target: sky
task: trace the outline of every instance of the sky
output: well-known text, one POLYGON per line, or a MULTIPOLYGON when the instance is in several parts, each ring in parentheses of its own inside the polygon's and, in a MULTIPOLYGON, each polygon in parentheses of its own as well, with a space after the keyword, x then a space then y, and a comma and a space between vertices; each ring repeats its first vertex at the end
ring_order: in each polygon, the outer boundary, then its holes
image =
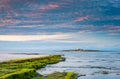
POLYGON ((0 0, 0 48, 1 46, 0 51, 11 49, 13 49, 16 47, 21 48, 19 47, 37 48, 39 49, 38 46, 43 46, 44 50, 46 48, 50 48, 54 49, 55 47, 62 48, 73 48, 80 47, 90 49, 97 49, 120 50, 120 1, 118 0, 0 0))

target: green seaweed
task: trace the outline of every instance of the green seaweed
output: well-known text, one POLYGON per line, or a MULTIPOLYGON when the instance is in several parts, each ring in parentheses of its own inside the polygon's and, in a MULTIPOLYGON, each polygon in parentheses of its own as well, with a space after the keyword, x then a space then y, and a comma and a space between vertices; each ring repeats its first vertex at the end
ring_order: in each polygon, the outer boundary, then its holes
POLYGON ((0 79, 28 79, 32 78, 32 77, 37 75, 37 74, 36 70, 44 67, 49 64, 52 64, 57 63, 61 61, 63 61, 66 59, 64 58, 60 55, 53 55, 55 56, 50 56, 42 57, 34 58, 20 59, 13 60, 6 62, 1 62, 0 65, 0 79))
POLYGON ((53 73, 49 75, 45 76, 42 76, 38 79, 77 79, 78 78, 78 74, 71 72, 57 72, 53 73))

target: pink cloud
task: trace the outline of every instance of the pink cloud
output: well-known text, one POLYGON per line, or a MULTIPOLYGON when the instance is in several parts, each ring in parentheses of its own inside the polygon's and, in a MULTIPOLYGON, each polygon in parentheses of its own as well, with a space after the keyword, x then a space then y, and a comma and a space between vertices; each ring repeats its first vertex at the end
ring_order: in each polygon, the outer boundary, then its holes
POLYGON ((7 4, 11 2, 11 0, 1 0, 1 3, 7 4))
POLYGON ((108 31, 108 32, 112 32, 116 33, 120 32, 120 29, 111 29, 109 30, 108 31))
POLYGON ((89 30, 81 30, 78 32, 82 34, 83 33, 93 33, 89 30))
POLYGON ((4 23, 10 23, 15 22, 11 19, 6 19, 1 21, 4 23))
POLYGON ((9 19, 2 19, 1 18, 0 23, 1 28, 3 26, 7 26, 8 25, 13 26, 20 22, 19 20, 9 19))
POLYGON ((120 29, 120 26, 114 26, 110 28, 116 29, 120 29))
POLYGON ((78 17, 78 18, 73 21, 75 22, 81 22, 86 20, 90 17, 88 16, 84 16, 86 17, 78 17))
POLYGON ((56 9, 60 7, 58 4, 49 4, 47 5, 42 6, 39 8, 43 11, 56 9))
POLYGON ((0 28, 1 27, 5 26, 5 24, 0 24, 0 28))
POLYGON ((1 19, 0 21, 0 25, 1 27, 6 25, 14 21, 11 19, 1 19))
POLYGON ((120 33, 120 26, 113 26, 109 28, 108 32, 113 33, 120 33))

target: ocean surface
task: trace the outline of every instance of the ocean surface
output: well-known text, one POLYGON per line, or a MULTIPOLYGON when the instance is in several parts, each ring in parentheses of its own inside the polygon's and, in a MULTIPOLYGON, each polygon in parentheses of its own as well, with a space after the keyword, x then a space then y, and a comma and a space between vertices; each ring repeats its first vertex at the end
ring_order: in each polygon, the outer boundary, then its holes
POLYGON ((59 54, 63 55, 66 59, 66 61, 58 63, 59 64, 49 65, 42 69, 37 71, 39 73, 45 75, 55 72, 66 72, 68 71, 77 73, 81 74, 85 74, 87 76, 82 76, 77 79, 120 79, 120 53, 118 52, 61 52, 55 51, 57 52, 45 53, 41 53, 44 55, 54 55, 59 54), (107 72, 107 74, 105 74, 102 72, 107 72))
MULTIPOLYGON (((68 52, 54 51, 50 51, 46 50, 48 51, 40 51, 43 53, 38 52, 33 53, 33 51, 28 53, 20 53, 20 51, 18 55, 18 53, 12 53, 12 56, 9 54, 11 53, 7 54, 6 55, 8 55, 4 57, 2 58, 8 59, 6 58, 5 57, 12 58, 14 54, 14 58, 17 57, 24 57, 28 56, 30 57, 38 55, 44 56, 49 55, 59 55, 57 54, 62 55, 66 58, 66 61, 61 62, 56 64, 46 66, 45 68, 38 70, 36 71, 39 73, 45 75, 55 72, 73 72, 84 75, 86 76, 82 76, 77 79, 120 79, 120 52, 68 52), (107 72, 107 74, 102 73, 104 72, 107 72)), ((3 54, 5 55, 5 53, 3 54)))

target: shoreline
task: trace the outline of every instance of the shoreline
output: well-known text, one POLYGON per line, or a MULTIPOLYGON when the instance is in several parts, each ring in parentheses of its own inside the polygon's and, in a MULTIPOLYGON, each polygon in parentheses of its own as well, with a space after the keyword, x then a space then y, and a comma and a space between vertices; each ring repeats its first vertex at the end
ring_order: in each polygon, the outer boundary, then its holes
POLYGON ((11 53, 0 53, 0 62, 10 61, 11 60, 25 58, 29 58, 40 57, 44 57, 49 55, 39 55, 41 54, 37 55, 31 54, 32 55, 23 54, 11 53))
POLYGON ((33 58, 19 59, 11 60, 13 61, 1 62, 0 65, 0 72, 1 70, 0 75, 0 79, 33 79, 38 76, 40 77, 41 75, 36 72, 37 69, 40 69, 46 66, 46 65, 59 63, 61 61, 65 61, 65 58, 60 55, 55 55, 51 56, 39 57, 33 58))

